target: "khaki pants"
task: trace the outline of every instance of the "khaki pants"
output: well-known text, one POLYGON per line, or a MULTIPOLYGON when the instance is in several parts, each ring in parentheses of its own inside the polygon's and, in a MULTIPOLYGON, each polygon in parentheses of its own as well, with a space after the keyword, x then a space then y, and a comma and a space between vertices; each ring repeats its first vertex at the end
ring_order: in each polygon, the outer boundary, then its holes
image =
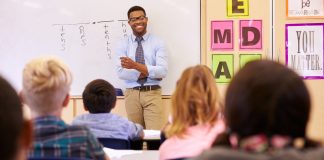
POLYGON ((165 119, 164 121, 164 116, 162 102, 161 89, 154 90, 148 91, 142 91, 131 89, 126 89, 125 96, 125 104, 127 115, 129 120, 140 124, 146 129, 160 130, 164 125, 165 119))

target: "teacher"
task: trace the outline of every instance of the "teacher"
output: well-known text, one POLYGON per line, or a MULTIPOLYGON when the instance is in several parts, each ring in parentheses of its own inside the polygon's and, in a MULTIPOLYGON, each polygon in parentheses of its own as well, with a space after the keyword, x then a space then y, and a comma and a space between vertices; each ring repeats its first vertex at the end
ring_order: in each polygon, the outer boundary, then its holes
POLYGON ((124 38, 117 46, 115 52, 117 59, 117 73, 120 79, 124 80, 126 85, 125 96, 125 103, 128 119, 134 122, 142 125, 146 129, 151 129, 160 130, 164 124, 163 115, 163 110, 165 110, 162 105, 161 87, 159 85, 162 79, 166 77, 168 69, 168 66, 166 50, 164 42, 155 36, 147 32, 147 26, 148 18, 144 9, 139 6, 134 6, 129 9, 127 14, 128 18, 128 23, 132 29, 133 33, 124 38))

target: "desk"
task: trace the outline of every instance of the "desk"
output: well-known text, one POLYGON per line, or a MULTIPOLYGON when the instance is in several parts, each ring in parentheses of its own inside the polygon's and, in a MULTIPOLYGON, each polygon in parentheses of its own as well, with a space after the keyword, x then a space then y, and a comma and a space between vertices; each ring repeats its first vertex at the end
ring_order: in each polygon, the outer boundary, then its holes
POLYGON ((160 140, 160 136, 161 132, 160 130, 144 130, 144 138, 142 139, 147 140, 160 140))
POLYGON ((105 153, 109 156, 110 160, 159 160, 159 151, 143 150, 116 150, 108 148, 104 148, 105 153))
POLYGON ((144 145, 144 150, 158 150, 160 146, 160 137, 161 131, 159 130, 144 130, 144 136, 143 140, 141 140, 131 141, 131 148, 137 150, 143 150, 143 143, 144 141, 146 145, 144 145))

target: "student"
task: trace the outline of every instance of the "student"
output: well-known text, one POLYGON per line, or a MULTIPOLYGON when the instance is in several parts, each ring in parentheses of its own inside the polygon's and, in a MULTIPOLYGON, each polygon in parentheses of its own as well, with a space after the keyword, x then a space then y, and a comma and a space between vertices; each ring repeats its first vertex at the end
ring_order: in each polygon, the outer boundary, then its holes
POLYGON ((225 126, 219 116, 221 108, 219 95, 212 72, 208 67, 201 65, 196 65, 198 66, 191 67, 185 70, 177 83, 176 89, 172 96, 171 123, 164 129, 167 139, 162 144, 159 150, 161 160, 170 159, 192 157, 200 154, 204 150, 210 148, 215 137, 225 129, 225 126))
POLYGON ((198 160, 270 160, 324 160, 324 149, 316 142, 309 139, 306 135, 307 124, 309 119, 310 107, 310 97, 306 87, 301 78, 296 73, 285 66, 275 62, 266 60, 248 62, 233 78, 227 90, 225 104, 225 119, 228 126, 227 132, 221 135, 216 139, 214 148, 204 153, 196 158, 198 160))
POLYGON ((166 121, 163 115, 164 108, 162 104, 161 88, 159 85, 162 79, 166 77, 168 69, 168 66, 166 50, 164 42, 154 35, 147 32, 147 27, 148 19, 145 9, 139 6, 134 6, 129 9, 127 14, 128 18, 128 24, 132 29, 133 33, 129 35, 118 44, 115 51, 117 60, 117 74, 120 79, 124 80, 126 88, 125 95, 125 105, 128 119, 134 122, 142 125, 146 129, 160 130, 165 122, 166 121))
POLYGON ((26 65, 23 71, 23 82, 22 99, 29 107, 31 111, 31 117, 33 118, 34 128, 34 146, 29 155, 32 158, 50 158, 68 158, 95 159, 100 160, 105 159, 109 159, 105 154, 101 145, 88 129, 86 127, 76 126, 68 126, 61 118, 62 109, 68 105, 70 87, 72 80, 71 71, 60 60, 52 58, 39 58, 31 61, 26 65))
POLYGON ((26 160, 27 158, 28 151, 32 144, 32 126, 30 121, 24 120, 23 116, 22 105, 18 96, 16 92, 13 88, 7 81, 0 77, 0 125, 1 134, 0 139, 0 159, 7 160, 26 160))
POLYGON ((84 108, 91 113, 78 116, 73 120, 72 125, 84 125, 88 127, 96 137, 101 138, 106 138, 127 139, 133 140, 142 139, 144 135, 143 128, 141 125, 128 121, 127 119, 114 114, 110 113, 116 104, 116 96, 114 87, 108 82, 104 80, 100 79, 96 79, 89 83, 84 90, 82 95, 84 108))

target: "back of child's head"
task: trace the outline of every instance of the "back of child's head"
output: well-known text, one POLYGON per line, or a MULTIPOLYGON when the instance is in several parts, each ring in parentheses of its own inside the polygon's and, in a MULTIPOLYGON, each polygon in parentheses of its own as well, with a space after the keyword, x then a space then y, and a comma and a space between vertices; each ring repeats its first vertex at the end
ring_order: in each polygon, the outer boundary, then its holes
POLYGON ((0 155, 1 159, 13 159, 13 158, 18 151, 18 144, 19 138, 21 135, 23 131, 23 116, 22 105, 18 96, 15 90, 14 89, 7 81, 0 77, 0 91, 1 89, 0 96, 0 127, 1 131, 0 142, 0 155))
POLYGON ((220 106, 220 100, 218 90, 212 72, 207 66, 201 65, 191 67, 187 68, 182 74, 179 80, 178 80, 176 88, 172 96, 172 110, 171 108, 172 123, 166 133, 167 136, 177 135, 179 136, 183 135, 187 127, 193 126, 199 124, 215 123, 218 117, 217 116, 221 109, 220 106))
POLYGON ((30 107, 32 111, 40 115, 49 115, 55 112, 61 108, 60 106, 65 99, 69 93, 72 80, 72 74, 67 65, 61 60, 57 58, 53 57, 39 57, 32 60, 26 64, 23 73, 23 90, 22 90, 24 102, 30 107))
POLYGON ((262 60, 264 61, 256 61, 246 64, 234 77, 227 91, 225 103, 225 116, 227 123, 231 130, 242 138, 249 137, 249 136, 262 133, 270 137, 274 135, 283 135, 293 138, 306 136, 306 129, 310 111, 310 97, 307 89, 302 79, 295 72, 283 65, 272 61, 262 60))
POLYGON ((97 79, 92 81, 85 87, 85 88, 82 95, 84 107, 91 113, 109 113, 114 107, 116 103, 116 97, 115 88, 108 82, 102 79, 97 79))

